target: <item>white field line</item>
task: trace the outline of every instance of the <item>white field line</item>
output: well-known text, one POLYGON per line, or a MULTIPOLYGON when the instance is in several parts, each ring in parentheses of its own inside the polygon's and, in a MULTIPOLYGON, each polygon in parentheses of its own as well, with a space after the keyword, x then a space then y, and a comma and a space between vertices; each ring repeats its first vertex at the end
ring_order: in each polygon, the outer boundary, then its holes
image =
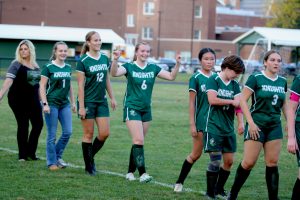
MULTIPOLYGON (((110 175, 117 176, 125 178, 125 175, 117 172, 114 172, 106 170, 97 170, 97 172, 110 175)), ((158 185, 169 188, 173 189, 174 188, 174 184, 163 183, 161 182, 155 181, 151 181, 150 183, 158 185)), ((205 195, 205 192, 203 191, 196 191, 190 188, 183 188, 184 192, 190 192, 199 193, 203 195, 205 195)), ((0 147, 0 150, 3 151, 15 154, 19 153, 18 152, 18 151, 0 147)), ((84 166, 81 166, 70 163, 66 163, 68 164, 68 167, 75 168, 85 169, 84 168, 84 166)), ((44 157, 38 157, 42 160, 46 160, 46 158, 44 157)))

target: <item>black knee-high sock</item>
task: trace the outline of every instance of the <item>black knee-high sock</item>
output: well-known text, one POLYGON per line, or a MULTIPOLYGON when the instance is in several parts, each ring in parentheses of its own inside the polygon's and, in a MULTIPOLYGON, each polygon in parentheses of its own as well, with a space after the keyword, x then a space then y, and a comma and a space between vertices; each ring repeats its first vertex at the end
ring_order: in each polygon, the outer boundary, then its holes
POLYGON ((265 176, 267 184, 269 200, 277 200, 278 198, 278 193, 279 177, 278 168, 277 166, 273 167, 270 167, 266 166, 266 169, 265 176))
POLYGON ((238 194, 241 188, 247 179, 251 171, 252 170, 245 170, 240 164, 237 169, 235 177, 234 182, 231 188, 230 195, 228 198, 228 200, 238 199, 237 198, 238 194))
POLYGON ((218 171, 214 172, 210 171, 206 171, 207 185, 207 190, 206 195, 207 195, 212 198, 215 198, 215 188, 218 177, 218 171))
POLYGON ((299 200, 300 198, 300 181, 298 177, 294 185, 293 192, 291 200, 299 200))
POLYGON ((133 145, 131 148, 129 161, 128 172, 129 173, 134 173, 136 169, 136 166, 134 161, 133 152, 133 145))
POLYGON ((144 174, 146 172, 145 165, 144 156, 144 152, 143 145, 138 145, 134 144, 133 147, 133 156, 135 164, 138 170, 140 175, 144 174))
POLYGON ((185 161, 183 163, 179 177, 177 181, 176 182, 176 183, 180 183, 183 184, 185 180, 193 165, 193 163, 189 163, 185 158, 185 161))
POLYGON ((224 186, 230 174, 230 171, 227 171, 225 170, 221 167, 219 171, 218 179, 216 185, 216 194, 218 194, 224 191, 224 186))
POLYGON ((106 141, 101 141, 97 138, 99 137, 95 137, 95 138, 92 145, 92 152, 93 152, 92 156, 94 157, 98 151, 102 148, 105 142, 106 141))

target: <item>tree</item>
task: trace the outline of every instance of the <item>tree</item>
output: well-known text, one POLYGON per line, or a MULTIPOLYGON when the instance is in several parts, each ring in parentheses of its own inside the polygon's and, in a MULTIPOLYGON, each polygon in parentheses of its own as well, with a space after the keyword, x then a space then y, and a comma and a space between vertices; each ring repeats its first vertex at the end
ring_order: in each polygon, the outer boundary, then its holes
POLYGON ((278 1, 273 2, 271 6, 270 12, 272 17, 268 20, 266 25, 269 27, 289 28, 294 29, 300 29, 300 0, 279 0, 281 1, 276 0, 278 1))

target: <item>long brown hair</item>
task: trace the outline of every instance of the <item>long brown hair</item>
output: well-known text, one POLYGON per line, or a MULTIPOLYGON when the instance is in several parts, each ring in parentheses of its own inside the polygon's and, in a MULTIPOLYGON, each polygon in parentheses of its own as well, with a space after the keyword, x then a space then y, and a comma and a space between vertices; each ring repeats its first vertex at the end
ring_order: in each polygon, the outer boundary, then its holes
POLYGON ((278 54, 280 57, 282 61, 282 57, 278 51, 274 50, 270 50, 268 51, 264 54, 264 56, 263 61, 266 62, 267 62, 268 59, 271 54, 278 54))
POLYGON ((88 45, 87 42, 91 40, 91 38, 93 35, 98 33, 99 35, 99 33, 95 31, 91 31, 87 33, 85 37, 85 42, 82 47, 81 54, 79 55, 82 55, 89 51, 90 50, 88 45))
POLYGON ((137 58, 136 54, 139 49, 140 46, 143 45, 148 45, 150 47, 149 43, 142 41, 144 42, 138 42, 140 43, 136 44, 134 54, 133 61, 136 61, 137 59, 137 58))

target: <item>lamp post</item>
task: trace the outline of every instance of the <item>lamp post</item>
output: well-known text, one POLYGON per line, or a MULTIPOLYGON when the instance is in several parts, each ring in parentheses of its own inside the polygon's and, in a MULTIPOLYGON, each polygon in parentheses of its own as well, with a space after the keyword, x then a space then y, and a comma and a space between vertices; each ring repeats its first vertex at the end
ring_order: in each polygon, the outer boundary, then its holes
POLYGON ((162 11, 159 10, 158 13, 158 27, 157 42, 157 59, 159 58, 160 54, 160 41, 161 27, 161 15, 162 11))
POLYGON ((194 31, 194 22, 195 8, 194 9, 195 5, 195 0, 192 0, 192 13, 191 28, 191 42, 190 47, 191 55, 191 59, 193 56, 193 47, 194 31))

